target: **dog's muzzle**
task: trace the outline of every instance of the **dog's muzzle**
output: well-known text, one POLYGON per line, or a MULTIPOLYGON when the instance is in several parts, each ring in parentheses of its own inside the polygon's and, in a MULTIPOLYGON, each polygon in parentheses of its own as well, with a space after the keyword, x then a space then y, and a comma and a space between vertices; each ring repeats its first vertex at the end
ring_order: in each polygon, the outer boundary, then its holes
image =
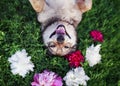
POLYGON ((57 39, 56 39, 58 43, 63 43, 65 40, 64 36, 65 37, 66 34, 71 40, 71 38, 67 32, 65 26, 63 25, 58 25, 58 26, 55 31, 51 34, 49 38, 50 38, 55 35, 57 35, 57 39))
POLYGON ((57 38, 57 42, 59 43, 63 43, 65 39, 63 35, 59 35, 57 38))
POLYGON ((65 39, 64 36, 66 34, 65 27, 64 25, 59 25, 56 30, 56 33, 58 37, 57 38, 57 42, 59 43, 63 43, 65 39))

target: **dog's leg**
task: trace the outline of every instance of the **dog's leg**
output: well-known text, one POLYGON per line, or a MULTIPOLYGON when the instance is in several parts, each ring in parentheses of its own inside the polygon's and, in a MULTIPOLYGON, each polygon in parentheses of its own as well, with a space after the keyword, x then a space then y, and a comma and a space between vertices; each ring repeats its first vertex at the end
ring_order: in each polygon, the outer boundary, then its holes
POLYGON ((92 7, 92 0, 76 0, 77 6, 79 7, 80 11, 84 13, 85 12, 91 9, 92 7))
POLYGON ((33 8, 36 12, 41 12, 43 9, 45 2, 44 0, 29 0, 33 8))

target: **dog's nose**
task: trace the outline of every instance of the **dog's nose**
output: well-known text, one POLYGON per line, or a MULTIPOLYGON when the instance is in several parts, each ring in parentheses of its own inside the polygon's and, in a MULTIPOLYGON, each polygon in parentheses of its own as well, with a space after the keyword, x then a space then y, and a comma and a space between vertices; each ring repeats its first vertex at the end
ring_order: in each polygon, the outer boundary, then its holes
POLYGON ((63 35, 59 35, 57 38, 57 42, 59 43, 63 43, 64 41, 65 40, 63 35))

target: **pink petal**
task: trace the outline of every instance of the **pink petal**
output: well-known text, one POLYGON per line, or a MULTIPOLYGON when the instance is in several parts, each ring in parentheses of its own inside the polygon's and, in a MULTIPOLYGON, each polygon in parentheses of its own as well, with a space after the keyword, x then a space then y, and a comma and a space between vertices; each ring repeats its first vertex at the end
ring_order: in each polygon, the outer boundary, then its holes
POLYGON ((35 74, 34 77, 34 82, 39 83, 39 74, 35 74))
POLYGON ((34 86, 40 86, 38 83, 34 82, 32 82, 31 85, 34 86))
POLYGON ((62 86, 63 85, 62 80, 62 78, 61 77, 57 77, 54 82, 52 86, 62 86))

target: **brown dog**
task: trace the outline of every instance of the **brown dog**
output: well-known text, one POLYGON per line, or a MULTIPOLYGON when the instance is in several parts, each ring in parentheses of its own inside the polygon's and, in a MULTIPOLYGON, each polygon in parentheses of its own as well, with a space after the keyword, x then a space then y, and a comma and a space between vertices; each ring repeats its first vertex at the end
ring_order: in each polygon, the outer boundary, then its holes
POLYGON ((37 15, 38 20, 42 25, 42 29, 43 35, 42 33, 44 43, 48 48, 48 49, 51 53, 55 55, 59 55, 62 56, 67 54, 71 52, 76 50, 77 38, 76 28, 79 23, 80 22, 82 18, 82 14, 87 11, 91 9, 92 5, 92 0, 29 0, 32 6, 37 13, 38 17, 37 15))

